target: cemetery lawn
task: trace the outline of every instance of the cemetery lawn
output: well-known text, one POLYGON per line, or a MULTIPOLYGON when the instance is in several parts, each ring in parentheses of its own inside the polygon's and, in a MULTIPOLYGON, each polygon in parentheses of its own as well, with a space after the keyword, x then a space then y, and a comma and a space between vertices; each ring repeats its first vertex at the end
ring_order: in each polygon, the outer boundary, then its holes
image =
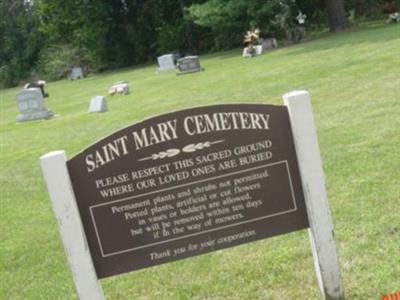
MULTIPOLYGON (((77 81, 64 80, 46 85, 50 95, 45 104, 58 115, 53 120, 16 123, 17 110, 15 98, 18 88, 0 91, 0 126, 1 134, 0 187, 1 193, 0 240, 1 273, 0 278, 0 300, 77 299, 38 161, 40 156, 52 150, 64 149, 70 157, 90 144, 116 130, 154 115, 194 106, 221 103, 282 103, 281 95, 294 89, 307 89, 311 95, 321 150, 345 291, 347 299, 379 299, 384 294, 389 294, 400 290, 400 154, 400 26, 369 23, 351 31, 322 37, 312 41, 275 50, 259 57, 242 59, 240 49, 200 57, 204 72, 178 76, 173 72, 156 74, 155 64, 96 75, 77 81), (107 97, 109 112, 101 114, 87 114, 90 98, 95 95, 105 95, 110 84, 119 80, 128 80, 132 93, 126 96, 107 97)), ((320 299, 307 232, 303 230, 293 233, 110 278, 101 281, 107 300, 150 299, 320 299)))

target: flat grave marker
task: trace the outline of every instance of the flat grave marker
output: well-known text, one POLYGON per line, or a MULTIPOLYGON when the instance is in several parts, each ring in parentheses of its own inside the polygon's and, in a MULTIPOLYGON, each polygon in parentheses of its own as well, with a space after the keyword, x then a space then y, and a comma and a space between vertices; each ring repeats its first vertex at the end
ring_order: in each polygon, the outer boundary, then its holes
POLYGON ((118 81, 114 83, 113 84, 108 90, 109 95, 113 95, 118 94, 126 95, 129 94, 130 91, 129 86, 127 81, 118 81))

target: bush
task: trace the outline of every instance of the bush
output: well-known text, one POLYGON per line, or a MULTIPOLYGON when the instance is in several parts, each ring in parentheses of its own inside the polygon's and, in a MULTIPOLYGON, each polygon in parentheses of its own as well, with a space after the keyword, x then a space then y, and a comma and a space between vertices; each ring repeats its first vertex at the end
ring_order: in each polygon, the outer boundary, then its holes
POLYGON ((60 79, 66 75, 68 71, 68 66, 67 59, 71 54, 69 47, 56 47, 48 47, 43 49, 40 54, 39 60, 37 65, 37 69, 38 73, 42 74, 46 80, 56 80, 60 79))
POLYGON ((57 80, 68 77, 70 71, 72 67, 79 66, 83 66, 86 72, 97 71, 98 67, 90 57, 86 54, 83 53, 86 51, 80 51, 73 47, 69 45, 53 45, 45 48, 41 51, 37 65, 36 71, 45 79, 51 81, 57 80))
POLYGON ((346 10, 355 10, 355 14, 357 17, 368 18, 381 18, 383 14, 389 14, 399 10, 400 8, 400 0, 349 0, 345 1, 346 10))
POLYGON ((37 30, 39 21, 34 6, 27 3, 31 1, 0 1, 0 85, 4 87, 9 87, 17 85, 20 81, 28 77, 35 63, 44 40, 44 36, 37 30))
POLYGON ((3 88, 15 85, 14 78, 14 77, 9 66, 8 65, 4 65, 0 67, 0 88, 3 88))

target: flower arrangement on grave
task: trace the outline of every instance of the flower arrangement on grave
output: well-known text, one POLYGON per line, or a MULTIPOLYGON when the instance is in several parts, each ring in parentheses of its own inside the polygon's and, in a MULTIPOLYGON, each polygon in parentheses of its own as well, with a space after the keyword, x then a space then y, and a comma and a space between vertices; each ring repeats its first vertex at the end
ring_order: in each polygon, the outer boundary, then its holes
POLYGON ((247 32, 244 37, 244 44, 246 45, 245 49, 246 53, 252 56, 256 55, 255 54, 255 49, 254 47, 258 42, 260 35, 261 31, 257 28, 256 29, 251 31, 247 31, 247 32))
POLYGON ((299 10, 296 20, 298 24, 293 28, 292 36, 292 40, 295 42, 301 42, 305 37, 306 32, 305 25, 305 21, 307 16, 304 14, 299 10))
POLYGON ((389 14, 388 19, 386 21, 387 24, 392 23, 396 23, 400 22, 400 16, 399 12, 396 12, 389 14))
POLYGON ((279 5, 280 7, 275 15, 271 20, 271 23, 279 34, 279 31, 282 35, 286 34, 287 41, 294 42, 299 42, 304 37, 305 31, 305 25, 307 16, 300 11, 298 6, 294 0, 288 1, 279 1, 279 5))
POLYGON ((299 12, 296 18, 297 21, 300 26, 301 24, 301 26, 305 24, 305 20, 307 16, 304 14, 299 10, 299 12))

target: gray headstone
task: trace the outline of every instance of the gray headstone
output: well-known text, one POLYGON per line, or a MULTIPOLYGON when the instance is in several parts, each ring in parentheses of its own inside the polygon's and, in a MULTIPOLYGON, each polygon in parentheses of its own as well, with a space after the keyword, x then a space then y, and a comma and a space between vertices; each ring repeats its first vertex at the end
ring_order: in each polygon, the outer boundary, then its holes
POLYGON ((84 75, 83 77, 83 71, 81 67, 73 67, 70 74, 69 79, 74 80, 79 79, 83 79, 84 75))
POLYGON ((106 98, 103 96, 94 96, 91 100, 89 108, 89 113, 97 113, 104 112, 108 110, 107 107, 106 98))
POLYGON ((178 59, 178 64, 177 64, 179 72, 178 75, 189 73, 198 72, 202 71, 203 69, 200 64, 199 57, 197 56, 186 56, 186 57, 178 59))
POLYGON ((167 54, 157 58, 159 66, 159 71, 163 71, 175 69, 175 62, 176 56, 173 54, 167 54))
POLYGON ((29 88, 20 91, 16 97, 17 103, 20 113, 17 117, 17 122, 29 121, 30 120, 49 119, 54 116, 53 112, 49 110, 45 107, 42 94, 40 88, 29 88))
POLYGON ((277 42, 275 38, 270 38, 263 40, 262 45, 263 50, 271 49, 275 48, 279 47, 278 46, 277 42))

